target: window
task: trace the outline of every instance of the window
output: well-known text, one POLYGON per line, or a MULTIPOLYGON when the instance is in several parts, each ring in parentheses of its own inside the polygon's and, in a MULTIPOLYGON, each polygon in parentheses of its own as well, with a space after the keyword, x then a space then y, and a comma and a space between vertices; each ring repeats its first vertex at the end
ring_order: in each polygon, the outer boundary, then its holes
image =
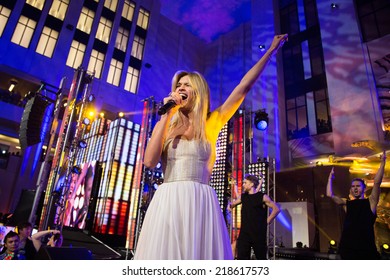
POLYGON ((79 20, 77 24, 77 29, 78 29, 88 34, 90 34, 93 21, 95 15, 94 11, 88 9, 84 7, 83 6, 80 16, 79 20))
POLYGON ((112 59, 110 65, 109 71, 107 79, 107 82, 116 86, 119 86, 121 73, 123 67, 123 63, 122 62, 115 59, 112 59))
POLYGON ((56 18, 57 18, 63 21, 69 5, 69 0, 54 0, 51 7, 49 11, 49 14, 56 18))
POLYGON ((83 44, 77 41, 73 40, 69 54, 67 60, 66 65, 71 67, 75 69, 82 65, 82 61, 85 53, 86 46, 83 44))
POLYGON ((318 17, 317 12, 316 1, 314 0, 304 0, 304 8, 305 12, 306 24, 307 28, 309 28, 318 24, 318 17))
POLYGON ((287 107, 287 112, 288 140, 292 139, 301 138, 309 136, 308 122, 307 117, 307 110, 305 94, 292 99, 288 99, 286 103, 287 107))
POLYGON ((126 29, 120 26, 118 30, 118 33, 116 38, 115 47, 120 50, 124 52, 126 52, 128 40, 129 38, 129 30, 126 29))
POLYGON ((103 17, 101 17, 96 35, 96 39, 97 39, 104 42, 108 44, 110 37, 112 26, 112 22, 109 20, 103 17))
POLYGON ((145 41, 144 39, 136 35, 135 34, 132 48, 131 55, 136 58, 140 60, 142 60, 143 56, 143 53, 145 41))
POLYGON ((130 92, 135 93, 137 92, 137 90, 139 79, 139 70, 129 66, 127 72, 125 84, 124 89, 130 92))
POLYGON ((364 42, 368 42, 373 40, 384 36, 390 33, 390 17, 388 16, 390 13, 390 1, 366 0, 355 0, 357 11, 364 42))
POLYGON ((104 8, 105 7, 109 9, 114 12, 115 12, 117 7, 118 1, 119 0, 105 0, 104 4, 104 8))
POLYGON ((137 21, 137 26, 138 26, 146 30, 148 28, 149 16, 149 12, 145 10, 142 8, 140 8, 140 9, 137 21))
POLYGON ((309 41, 309 47, 311 66, 311 71, 312 69, 313 76, 318 75, 325 73, 325 69, 323 61, 323 52, 321 40, 320 36, 316 36, 316 37, 311 38, 307 41, 309 41))
POLYGON ((32 38, 34 30, 36 26, 36 22, 33 20, 21 15, 21 16, 16 27, 13 35, 11 39, 12 42, 21 46, 28 48, 32 38))
POLYGON ((12 11, 7 8, 0 5, 0 37, 1 37, 4 30, 8 21, 11 12, 12 11))
POLYGON ((327 133, 332 131, 331 121, 329 109, 329 104, 328 95, 326 90, 320 90, 315 92, 315 100, 316 114, 317 130, 317 134, 327 133))
POLYGON ((100 78, 102 73, 103 65, 105 57, 105 54, 101 53, 96 50, 93 49, 91 55, 87 70, 88 69, 89 72, 94 72, 94 76, 97 78, 100 78))
POLYGON ((58 33, 57 31, 45 26, 43 29, 42 33, 37 46, 36 52, 51 58, 53 54, 56 44, 58 37, 58 33))
POLYGON ((42 10, 45 3, 45 0, 27 0, 26 3, 40 10, 42 10))
POLYGON ((133 19, 135 7, 135 5, 134 3, 129 1, 130 0, 125 0, 123 9, 122 13, 122 17, 126 18, 127 20, 132 21, 133 19))
POLYGON ((300 28, 298 14, 297 3, 293 2, 295 3, 291 3, 284 7, 280 10, 280 16, 281 26, 282 32, 288 33, 290 37, 291 35, 299 33, 299 26, 300 28))
POLYGON ((283 65, 286 105, 287 130, 288 140, 306 137, 332 131, 331 127, 324 62, 321 35, 318 26, 318 21, 316 1, 312 0, 304 0, 300 1, 292 0, 279 0, 280 8, 280 19, 281 33, 289 33, 291 41, 282 48, 283 61, 283 65), (306 27, 306 30, 300 30, 299 22, 306 21, 301 27, 306 27), (301 20, 298 22, 298 12, 301 20), (301 18, 304 13, 305 19, 301 18), (302 7, 304 11, 302 14, 302 7))

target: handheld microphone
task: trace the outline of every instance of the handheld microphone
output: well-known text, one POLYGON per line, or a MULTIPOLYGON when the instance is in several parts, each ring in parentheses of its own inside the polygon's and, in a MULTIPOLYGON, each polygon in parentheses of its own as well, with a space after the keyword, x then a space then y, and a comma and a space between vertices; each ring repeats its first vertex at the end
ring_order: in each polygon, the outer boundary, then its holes
MULTIPOLYGON (((174 100, 169 100, 169 101, 159 108, 158 113, 158 115, 162 115, 167 113, 168 111, 177 105, 174 100)), ((183 100, 187 99, 187 96, 183 94, 180 94, 182 99, 183 100)))

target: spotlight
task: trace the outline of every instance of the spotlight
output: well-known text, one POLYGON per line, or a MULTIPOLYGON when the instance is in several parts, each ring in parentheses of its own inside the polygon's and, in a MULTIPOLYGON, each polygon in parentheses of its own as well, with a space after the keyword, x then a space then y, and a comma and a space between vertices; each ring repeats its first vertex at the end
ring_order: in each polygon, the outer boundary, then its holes
POLYGON ((117 116, 119 117, 117 118, 123 118, 124 117, 124 113, 123 112, 119 112, 117 116))
POLYGON ((381 252, 382 254, 390 256, 390 249, 389 244, 385 243, 383 244, 382 244, 381 248, 381 252))
POLYGON ((101 112, 99 115, 100 118, 104 118, 105 114, 104 112, 101 112))
POLYGON ((13 80, 10 82, 9 90, 8 88, 9 92, 12 92, 15 87, 17 84, 17 82, 13 80))
POLYGON ((330 5, 332 9, 334 9, 338 8, 338 4, 334 3, 330 3, 332 4, 330 5))
POLYGON ((74 166, 71 168, 71 172, 78 175, 81 174, 81 168, 78 166, 74 166))
POLYGON ((85 125, 89 125, 91 121, 90 120, 90 119, 86 117, 86 118, 83 119, 83 124, 85 125))
POLYGON ((332 240, 329 241, 328 255, 329 254, 337 254, 337 243, 336 241, 332 239, 332 240))
POLYGON ((78 143, 78 147, 81 148, 86 148, 87 146, 87 142, 84 140, 80 140, 78 143))
POLYGON ((266 49, 265 50, 265 45, 262 45, 262 44, 258 46, 260 50, 260 51, 264 52, 266 49))
POLYGON ((90 94, 87 99, 88 102, 93 102, 95 100, 95 96, 92 94, 90 94))
POLYGON ((256 128, 262 131, 266 130, 268 126, 268 115, 264 110, 260 110, 255 113, 254 123, 256 128))
POLYGON ((317 161, 316 164, 316 166, 323 166, 323 162, 321 161, 317 161))

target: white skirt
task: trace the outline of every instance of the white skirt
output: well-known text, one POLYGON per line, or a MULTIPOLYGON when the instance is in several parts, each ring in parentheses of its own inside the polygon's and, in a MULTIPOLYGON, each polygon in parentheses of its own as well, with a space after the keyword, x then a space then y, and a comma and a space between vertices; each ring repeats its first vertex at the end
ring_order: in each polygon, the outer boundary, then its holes
POLYGON ((180 181, 162 184, 155 193, 146 213, 136 249, 134 259, 143 260, 214 260, 233 259, 232 254, 230 240, 228 234, 226 225, 214 189, 207 185, 191 181, 180 181))

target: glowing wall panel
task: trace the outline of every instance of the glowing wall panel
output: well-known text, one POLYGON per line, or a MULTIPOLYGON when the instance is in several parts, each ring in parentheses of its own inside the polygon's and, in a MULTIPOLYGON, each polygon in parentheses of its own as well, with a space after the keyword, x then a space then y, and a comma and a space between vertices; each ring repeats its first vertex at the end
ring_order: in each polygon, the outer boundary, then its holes
POLYGON ((214 188, 217 195, 218 200, 222 209, 226 208, 226 202, 224 201, 226 198, 226 189, 228 179, 227 176, 226 164, 227 162, 227 152, 228 130, 228 125, 226 124, 222 129, 219 135, 216 146, 216 160, 212 172, 210 180, 210 186, 214 188))
POLYGON ((97 204, 93 230, 96 232, 106 234, 126 235, 129 218, 137 215, 138 197, 130 194, 133 188, 137 189, 139 186, 133 186, 134 175, 133 171, 137 162, 136 154, 139 137, 140 126, 122 118, 110 123, 104 139, 95 140, 102 143, 103 149, 100 154, 103 165, 103 172, 97 199, 97 204))

